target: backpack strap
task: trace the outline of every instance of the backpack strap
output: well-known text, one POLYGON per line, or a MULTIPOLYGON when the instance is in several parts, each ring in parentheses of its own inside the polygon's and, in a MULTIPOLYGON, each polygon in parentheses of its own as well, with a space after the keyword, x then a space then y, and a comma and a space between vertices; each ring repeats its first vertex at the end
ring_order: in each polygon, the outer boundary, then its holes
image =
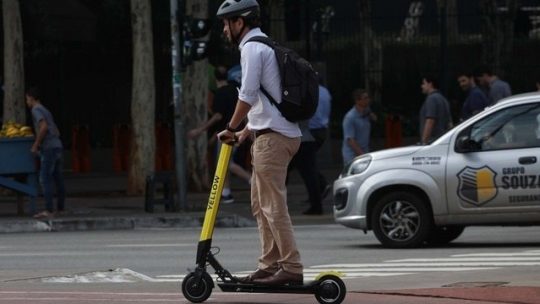
MULTIPOLYGON (((246 43, 251 42, 257 42, 262 43, 268 46, 274 50, 276 43, 275 41, 268 37, 262 36, 254 36, 246 41, 246 43)), ((260 87, 261 92, 268 98, 271 104, 277 106, 277 102, 276 101, 261 84, 260 87)))

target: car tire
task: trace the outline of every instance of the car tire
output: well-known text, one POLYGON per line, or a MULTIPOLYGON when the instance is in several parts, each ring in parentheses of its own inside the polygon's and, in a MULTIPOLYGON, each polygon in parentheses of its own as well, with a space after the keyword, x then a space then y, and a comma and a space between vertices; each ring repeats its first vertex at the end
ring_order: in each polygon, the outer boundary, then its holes
POLYGON ((428 245, 444 245, 449 243, 458 238, 463 232, 465 228, 464 226, 441 226, 433 228, 427 241, 428 245))
POLYGON ((371 224, 375 235, 384 247, 393 248, 413 248, 422 245, 428 238, 433 227, 433 219, 432 214, 425 201, 420 196, 409 192, 400 191, 390 193, 384 196, 375 203, 371 216, 371 224))

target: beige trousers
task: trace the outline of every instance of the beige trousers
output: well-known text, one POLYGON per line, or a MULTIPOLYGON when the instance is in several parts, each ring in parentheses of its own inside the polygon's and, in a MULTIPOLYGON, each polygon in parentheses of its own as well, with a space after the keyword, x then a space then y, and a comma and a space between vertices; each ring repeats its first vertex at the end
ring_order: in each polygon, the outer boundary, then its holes
POLYGON ((294 237, 292 223, 288 212, 286 184, 287 168, 290 161, 299 148, 301 138, 290 138, 274 132, 261 135, 256 138, 251 148, 253 171, 253 176, 251 190, 251 205, 253 214, 257 221, 260 237, 262 254, 259 260, 259 269, 275 272, 280 268, 290 273, 303 274, 303 267, 300 260, 300 255, 294 237))

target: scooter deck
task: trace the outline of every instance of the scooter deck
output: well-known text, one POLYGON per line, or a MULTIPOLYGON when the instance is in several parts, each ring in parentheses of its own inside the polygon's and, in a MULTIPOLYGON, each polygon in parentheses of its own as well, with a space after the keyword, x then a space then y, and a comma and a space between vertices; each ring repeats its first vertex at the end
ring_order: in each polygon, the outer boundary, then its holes
POLYGON ((306 294, 315 294, 319 281, 312 281, 305 284, 299 285, 265 285, 257 284, 235 283, 219 283, 217 284, 223 292, 234 292, 263 293, 283 293, 306 294))

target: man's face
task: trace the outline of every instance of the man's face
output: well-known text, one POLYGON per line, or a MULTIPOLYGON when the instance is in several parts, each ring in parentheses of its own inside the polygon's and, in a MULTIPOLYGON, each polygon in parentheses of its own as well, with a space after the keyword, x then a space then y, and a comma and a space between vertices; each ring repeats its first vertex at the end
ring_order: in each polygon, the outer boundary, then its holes
POLYGON ((476 77, 476 80, 479 85, 484 86, 489 86, 489 77, 488 75, 484 73, 479 76, 476 77))
POLYGON ((236 20, 230 19, 223 19, 223 23, 224 27, 223 28, 223 32, 227 38, 229 42, 233 42, 232 37, 237 35, 241 28, 241 23, 243 22, 242 18, 237 18, 236 20))
POLYGON ((25 97, 25 101, 28 108, 31 108, 32 106, 33 98, 30 96, 26 94, 25 97))
POLYGON ((423 79, 422 82, 421 87, 422 93, 427 94, 428 94, 431 89, 433 88, 432 83, 426 81, 426 79, 423 79))
POLYGON ((463 91, 468 91, 472 86, 472 79, 467 76, 463 75, 460 75, 457 80, 459 85, 463 91))
POLYGON ((356 99, 356 104, 361 107, 365 108, 365 107, 369 106, 370 101, 370 97, 367 93, 363 93, 360 98, 356 99))

